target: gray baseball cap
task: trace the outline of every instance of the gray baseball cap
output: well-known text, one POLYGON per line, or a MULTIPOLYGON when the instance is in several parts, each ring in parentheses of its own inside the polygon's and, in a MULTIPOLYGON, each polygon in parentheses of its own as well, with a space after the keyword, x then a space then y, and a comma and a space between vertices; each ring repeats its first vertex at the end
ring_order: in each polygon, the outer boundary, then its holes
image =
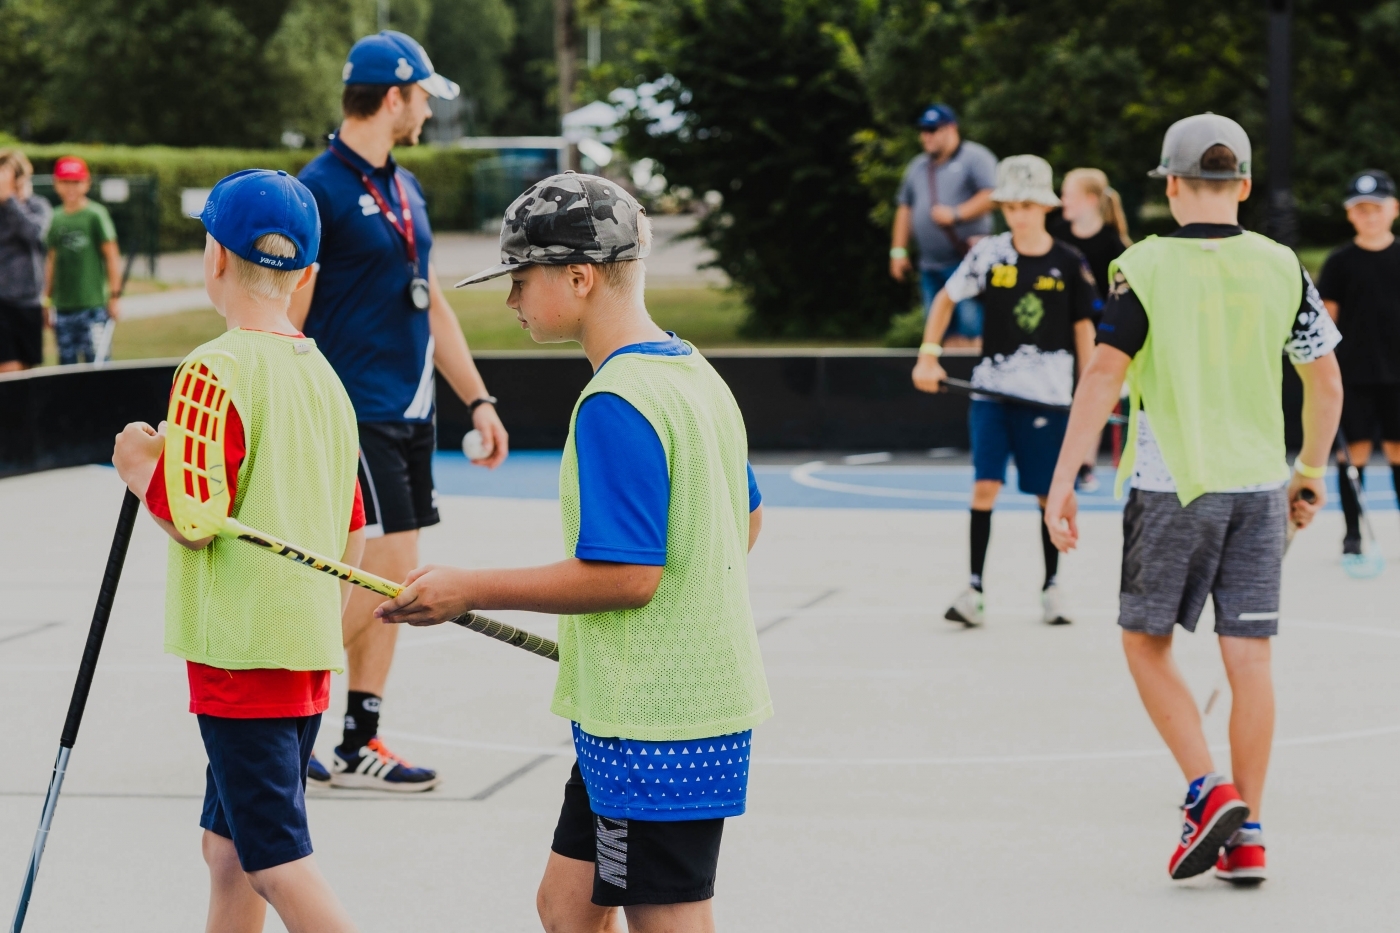
POLYGON ((567 172, 546 178, 527 189, 505 211, 500 236, 501 262, 457 282, 455 287, 481 282, 532 264, 603 263, 642 259, 651 251, 639 243, 638 217, 645 211, 633 196, 615 182, 598 176, 567 172))
POLYGON ((1176 121, 1166 132, 1163 143, 1160 164, 1147 174, 1151 177, 1164 178, 1170 175, 1189 178, 1224 180, 1246 179, 1251 177, 1252 150, 1248 135, 1237 122, 1227 117, 1207 112, 1176 121), (1238 168, 1233 172, 1206 172, 1201 169, 1201 158, 1208 149, 1217 144, 1226 146, 1235 154, 1238 168))

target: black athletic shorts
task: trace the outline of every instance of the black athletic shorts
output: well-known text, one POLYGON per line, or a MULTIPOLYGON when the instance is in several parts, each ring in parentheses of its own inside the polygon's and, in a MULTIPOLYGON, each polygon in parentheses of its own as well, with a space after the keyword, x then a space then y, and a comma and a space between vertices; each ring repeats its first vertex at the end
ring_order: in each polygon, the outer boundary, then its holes
POLYGON ((360 422, 358 426, 360 447, 359 477, 365 508, 367 537, 419 529, 439 522, 432 473, 432 458, 435 448, 435 428, 431 422, 396 422, 374 423, 360 422))
POLYGON ((0 363, 18 361, 30 366, 40 365, 43 360, 43 337, 44 319, 43 310, 39 305, 25 306, 0 302, 0 363))
POLYGON ((1341 428, 1348 442, 1372 441, 1378 429, 1383 441, 1400 442, 1400 385, 1345 385, 1341 428))
POLYGON ((667 822, 604 818, 593 813, 577 762, 565 786, 564 801, 551 848, 561 856, 595 863, 592 903, 603 907, 648 904, 670 904, 712 899, 723 828, 724 818, 667 822))

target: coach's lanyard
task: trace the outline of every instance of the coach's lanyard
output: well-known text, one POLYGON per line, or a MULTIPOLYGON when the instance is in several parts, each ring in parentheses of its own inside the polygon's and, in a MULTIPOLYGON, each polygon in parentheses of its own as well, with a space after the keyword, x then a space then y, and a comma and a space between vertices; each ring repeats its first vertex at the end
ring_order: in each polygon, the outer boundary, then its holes
POLYGON ((409 262, 417 275, 417 255, 415 231, 405 189, 395 170, 392 176, 402 209, 402 223, 395 215, 383 196, 368 175, 358 168, 332 145, 329 151, 359 175, 363 185, 375 202, 381 213, 394 230, 404 239, 409 262))

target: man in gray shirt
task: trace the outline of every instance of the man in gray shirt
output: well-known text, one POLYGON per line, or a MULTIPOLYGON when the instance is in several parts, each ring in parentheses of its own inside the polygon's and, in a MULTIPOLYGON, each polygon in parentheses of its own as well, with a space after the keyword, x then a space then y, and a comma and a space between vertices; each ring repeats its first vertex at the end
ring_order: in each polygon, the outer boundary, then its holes
MULTIPOLYGON (((996 156, 981 144, 961 139, 955 113, 945 104, 934 104, 924 111, 918 123, 924 153, 908 163, 899 192, 890 251, 890 274, 901 282, 912 269, 908 249, 911 226, 917 246, 920 288, 926 315, 934 297, 958 265, 973 241, 992 232, 991 192, 995 185, 996 156)), ((944 341, 949 346, 968 345, 981 336, 982 312, 979 303, 974 298, 958 303, 944 341)))

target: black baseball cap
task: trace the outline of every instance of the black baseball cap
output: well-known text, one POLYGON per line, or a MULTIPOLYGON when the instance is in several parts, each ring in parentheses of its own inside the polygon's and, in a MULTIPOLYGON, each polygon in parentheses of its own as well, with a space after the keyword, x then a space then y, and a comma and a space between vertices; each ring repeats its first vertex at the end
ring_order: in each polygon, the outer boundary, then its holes
POLYGON ((1349 182, 1344 206, 1349 207, 1359 202, 1367 202, 1380 203, 1396 197, 1396 186, 1390 175, 1382 170, 1369 169, 1356 174, 1349 182))

